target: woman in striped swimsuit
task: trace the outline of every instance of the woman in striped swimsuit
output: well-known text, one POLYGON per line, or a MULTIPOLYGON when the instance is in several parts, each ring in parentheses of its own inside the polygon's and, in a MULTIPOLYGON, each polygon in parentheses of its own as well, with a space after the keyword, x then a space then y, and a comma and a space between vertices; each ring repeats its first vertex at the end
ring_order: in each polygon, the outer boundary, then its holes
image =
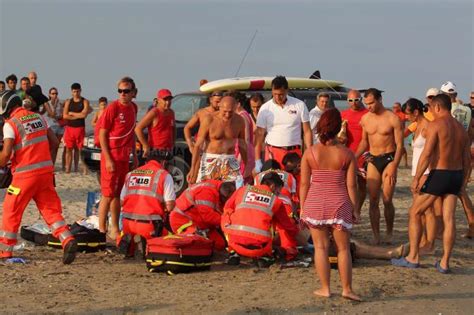
POLYGON ((320 142, 304 153, 301 164, 300 200, 302 209, 301 222, 310 229, 315 249, 315 262, 316 270, 321 282, 321 288, 313 293, 318 296, 330 297, 330 266, 328 258, 329 241, 329 234, 331 231, 338 251, 338 267, 342 284, 342 297, 359 301, 361 300, 352 290, 352 261, 350 251, 350 230, 354 221, 354 209, 357 201, 356 176, 357 164, 353 153, 343 145, 338 143, 336 138, 342 124, 341 115, 337 109, 333 108, 323 113, 316 127, 320 142))

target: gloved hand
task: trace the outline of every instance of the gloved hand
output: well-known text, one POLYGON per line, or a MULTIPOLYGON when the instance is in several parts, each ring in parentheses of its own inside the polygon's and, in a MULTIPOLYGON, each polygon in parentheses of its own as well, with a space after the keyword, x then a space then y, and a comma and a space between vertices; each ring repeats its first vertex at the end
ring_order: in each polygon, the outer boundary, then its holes
POLYGON ((255 161, 255 171, 258 173, 260 173, 262 168, 263 164, 261 160, 262 159, 259 159, 255 161))

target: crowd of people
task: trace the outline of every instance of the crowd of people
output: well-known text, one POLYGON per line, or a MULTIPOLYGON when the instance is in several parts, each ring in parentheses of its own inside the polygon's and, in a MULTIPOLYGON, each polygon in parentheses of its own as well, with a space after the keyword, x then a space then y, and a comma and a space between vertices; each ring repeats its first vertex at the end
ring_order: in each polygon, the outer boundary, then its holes
MULTIPOLYGON (((315 107, 310 112, 304 102, 289 95, 286 77, 276 76, 272 82, 272 98, 266 102, 258 92, 249 98, 237 91, 213 91, 209 97, 209 105, 197 111, 184 128, 184 136, 193 158, 187 180, 189 186, 180 196, 176 196, 172 177, 167 170, 176 138, 176 129, 171 90, 159 89, 153 105, 137 123, 136 86, 133 78, 125 77, 117 82, 117 99, 109 103, 105 97, 99 98, 99 108, 92 121, 96 144, 101 148, 100 171, 101 198, 99 208, 99 230, 108 235, 125 255, 134 255, 137 235, 144 241, 171 233, 182 234, 196 233, 213 240, 215 249, 228 251, 227 264, 237 265, 242 257, 251 257, 261 266, 268 266, 278 259, 289 261, 296 259, 299 248, 308 248, 308 242, 313 243, 316 269, 322 287, 314 292, 318 296, 330 297, 330 279, 329 248, 336 247, 343 297, 354 300, 361 300, 352 290, 352 256, 391 259, 394 266, 418 268, 421 255, 433 252, 435 238, 442 237, 443 257, 434 265, 439 272, 447 274, 455 236, 454 213, 458 197, 462 202, 469 227, 465 237, 474 238, 474 212, 466 188, 471 175, 474 131, 473 115, 474 91, 470 94, 471 104, 459 103, 454 83, 446 82, 440 89, 430 88, 426 94, 426 104, 415 98, 394 105, 392 111, 383 106, 381 90, 371 88, 363 91, 351 90, 347 93, 348 109, 341 111, 331 106, 331 96, 323 92, 318 94, 315 107), (403 139, 411 134, 413 138, 412 183, 413 203, 409 210, 409 247, 383 248, 378 245, 392 243, 396 211, 393 202, 399 164, 407 154, 403 139), (361 208, 368 193, 373 246, 351 240, 351 229, 361 221, 361 208), (384 238, 380 231, 380 198, 383 204, 386 226, 384 238), (136 139, 141 143, 145 165, 138 166, 136 139), (351 254, 351 244, 355 244, 356 252, 351 254)), ((32 198, 55 236, 61 240, 64 250, 63 263, 70 264, 76 256, 77 243, 63 219, 60 200, 54 188, 54 166, 60 140, 65 144, 64 172, 78 171, 78 163, 84 137, 85 119, 92 111, 89 101, 81 96, 81 86, 77 82, 71 85, 72 97, 61 104, 56 87, 49 89, 49 97, 43 96, 35 72, 21 79, 21 89, 16 89, 17 78, 13 74, 6 78, 7 87, 0 81, 0 113, 3 118, 3 148, 0 154, 0 167, 11 163, 13 179, 5 197, 0 235, 0 258, 12 258, 23 211, 32 198)))

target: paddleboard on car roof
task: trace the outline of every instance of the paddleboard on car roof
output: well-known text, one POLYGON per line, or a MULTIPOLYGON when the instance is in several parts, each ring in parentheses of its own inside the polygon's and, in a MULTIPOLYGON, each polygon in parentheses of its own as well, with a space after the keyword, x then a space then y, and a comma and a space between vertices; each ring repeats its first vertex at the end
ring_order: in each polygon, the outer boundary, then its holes
MULTIPOLYGON (((212 81, 205 84, 200 87, 200 92, 209 93, 216 90, 267 90, 271 89, 271 83, 274 77, 238 77, 236 78, 231 78, 212 81)), ((322 88, 333 88, 344 85, 339 81, 309 78, 295 77, 286 77, 290 89, 299 89, 322 88)))

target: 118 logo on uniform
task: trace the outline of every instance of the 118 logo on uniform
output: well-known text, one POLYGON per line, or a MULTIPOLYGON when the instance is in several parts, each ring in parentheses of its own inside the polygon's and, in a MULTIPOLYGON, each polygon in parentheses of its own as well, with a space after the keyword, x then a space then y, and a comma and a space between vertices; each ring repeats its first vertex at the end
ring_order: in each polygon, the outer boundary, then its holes
POLYGON ((147 176, 131 176, 129 182, 129 186, 133 187, 138 186, 150 186, 151 182, 151 177, 147 176))

